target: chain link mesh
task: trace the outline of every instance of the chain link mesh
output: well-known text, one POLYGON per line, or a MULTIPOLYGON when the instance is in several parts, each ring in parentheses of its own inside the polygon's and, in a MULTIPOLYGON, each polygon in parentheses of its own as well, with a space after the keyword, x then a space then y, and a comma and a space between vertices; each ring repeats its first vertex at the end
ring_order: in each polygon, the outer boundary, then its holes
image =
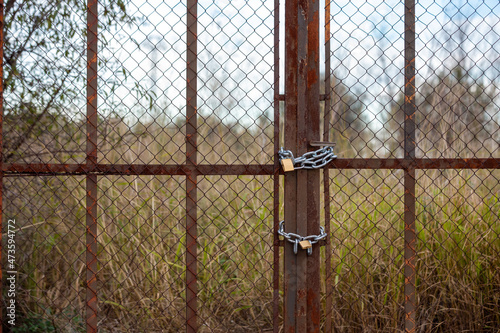
MULTIPOLYGON (((329 262, 325 277, 326 324, 337 332, 380 331, 432 332, 437 331, 498 331, 498 281, 497 276, 499 241, 497 196, 499 191, 497 170, 451 170, 436 161, 432 168, 414 171, 415 193, 401 171, 333 170, 329 171, 330 201, 327 206, 331 215, 331 252, 324 253, 329 262), (415 225, 407 224, 407 216, 411 206, 406 206, 404 196, 409 193, 415 198, 415 225), (405 243, 413 231, 416 235, 416 243, 405 243), (408 256, 408 249, 416 251, 414 257, 408 256)), ((456 158, 497 158, 499 141, 498 94, 498 45, 500 9, 498 3, 458 1, 416 2, 415 21, 416 39, 415 154, 415 158, 451 159, 456 158)), ((336 1, 331 3, 331 105, 326 115, 331 127, 330 134, 336 143, 338 158, 403 158, 405 153, 405 123, 404 58, 405 6, 402 2, 359 3, 336 1)))
POLYGON ((398 1, 366 2, 359 4, 349 1, 332 1, 330 5, 330 59, 331 63, 330 84, 330 107, 327 119, 332 140, 337 143, 336 150, 337 155, 342 158, 365 157, 402 157, 403 136, 402 135, 403 113, 401 108, 395 106, 395 96, 402 96, 404 85, 404 59, 402 50, 404 50, 404 4, 398 1))
POLYGON ((274 159, 273 88, 274 6, 267 2, 200 1, 194 8, 190 1, 98 1, 99 25, 97 51, 98 84, 97 89, 97 123, 85 117, 86 60, 84 50, 94 42, 86 39, 85 3, 56 1, 48 5, 35 0, 25 2, 12 1, 6 5, 5 70, 4 163, 85 163, 88 125, 96 127, 97 162, 102 167, 123 165, 156 166, 148 175, 106 175, 97 177, 97 196, 87 208, 90 192, 83 176, 59 177, 12 177, 5 180, 3 219, 16 217, 20 230, 17 235, 19 280, 19 326, 21 330, 59 331, 160 332, 180 332, 196 327, 199 332, 256 331, 273 327, 272 246, 273 183, 271 176, 194 176, 197 192, 193 192, 185 176, 157 174, 163 165, 184 165, 188 159, 188 139, 189 106, 195 106, 196 121, 195 163, 208 165, 269 164, 274 159), (193 51, 185 41, 196 28, 195 82, 185 82, 190 64, 186 63, 193 51), (192 306, 189 290, 195 290, 197 324, 193 324, 185 308, 192 306), (193 234, 188 219, 195 220, 197 231, 194 249, 191 242, 193 234), (189 26, 189 16, 196 10, 197 27, 189 26), (195 100, 189 100, 188 86, 197 87, 195 100), (194 250, 197 267, 185 259, 194 250), (84 237, 95 227, 95 242, 84 237))
POLYGON ((473 158, 498 157, 499 127, 498 111, 499 107, 498 98, 498 48, 496 44, 500 31, 498 26, 499 14, 499 4, 486 1, 471 3, 464 1, 448 1, 440 3, 419 4, 416 8, 418 37, 416 43, 418 57, 416 61, 418 65, 416 78, 418 87, 416 122, 419 124, 417 134, 417 157, 444 158, 473 158))
MULTIPOLYGON (((2 156, 3 308, 6 303, 7 227, 9 219, 16 219, 17 329, 22 332, 279 332, 283 325, 283 246, 289 246, 276 232, 283 215, 283 176, 279 176, 278 147, 283 144, 285 109, 284 28, 285 2, 224 0, 140 1, 99 1, 97 12, 80 1, 11 1, 4 3, 2 156), (99 19, 97 40, 92 36, 93 16, 99 19), (91 81, 93 64, 97 64, 97 87, 91 81), (95 47, 96 58, 86 59, 95 47)), ((498 148, 500 140, 498 102, 500 5, 493 1, 419 1, 415 8, 415 124, 414 141, 405 129, 405 95, 406 5, 400 1, 322 1, 320 14, 328 27, 325 62, 317 77, 328 79, 321 89, 323 140, 337 143, 332 152, 339 157, 325 167, 326 240, 314 245, 321 254, 322 330, 331 332, 372 332, 498 331, 500 319, 500 252, 498 148), (458 159, 462 164, 445 164, 443 159, 458 159), (408 147, 415 144, 414 157, 408 147)), ((3 310, 2 328, 10 329, 3 310)))
MULTIPOLYGON (((17 249, 15 253, 15 268, 9 267, 8 271, 17 270, 17 293, 16 298, 17 314, 24 318, 18 321, 16 327, 21 331, 53 331, 55 327, 63 327, 77 332, 85 329, 85 292, 82 286, 85 280, 85 211, 82 207, 85 195, 85 182, 82 176, 66 177, 13 177, 4 179, 4 199, 7 204, 3 211, 3 224, 7 224, 9 219, 14 219, 16 227, 15 244, 17 249)), ((4 258, 4 271, 8 267, 4 258)))
POLYGON ((499 280, 498 272, 500 246, 499 237, 497 196, 499 189, 498 182, 499 170, 422 170, 417 173, 417 211, 419 259, 417 269, 419 283, 417 291, 420 296, 417 319, 421 326, 433 326, 438 324, 445 330, 459 330, 481 331, 489 327, 498 328, 499 301, 500 296, 498 292, 499 280))
POLYGON ((268 231, 272 229, 272 179, 267 176, 248 177, 224 176, 211 176, 202 178, 199 184, 200 192, 199 209, 199 245, 200 249, 199 276, 199 286, 201 331, 216 332, 259 331, 273 328, 272 315, 272 271, 273 255, 272 251, 273 235, 268 231))
POLYGON ((11 163, 82 163, 85 157, 84 150, 86 137, 85 128, 85 98, 85 75, 84 40, 80 33, 86 28, 85 18, 78 14, 85 12, 80 3, 74 8, 74 1, 46 4, 40 1, 11 1, 5 6, 4 57, 4 74, 3 78, 4 100, 4 112, 3 127, 4 135, 3 150, 4 162, 11 163))
POLYGON ((381 331, 388 331, 401 328, 404 296, 403 289, 404 284, 402 266, 403 266, 404 226, 401 213, 404 209, 403 200, 404 188, 402 182, 403 173, 399 170, 390 171, 354 170, 330 170, 329 174, 331 187, 331 202, 332 210, 330 230, 331 253, 326 253, 327 259, 331 261, 331 271, 326 272, 326 279, 330 284, 330 294, 326 297, 332 297, 332 309, 326 309, 326 315, 330 316, 334 326, 341 332, 361 331, 371 326, 381 331))
POLYGON ((110 331, 178 331, 185 330, 185 317, 184 310, 185 302, 183 276, 185 272, 185 230, 182 222, 185 217, 185 206, 184 202, 185 190, 182 177, 158 176, 111 176, 99 178, 98 217, 98 231, 97 240, 100 247, 98 251, 99 270, 97 271, 100 328, 110 331))

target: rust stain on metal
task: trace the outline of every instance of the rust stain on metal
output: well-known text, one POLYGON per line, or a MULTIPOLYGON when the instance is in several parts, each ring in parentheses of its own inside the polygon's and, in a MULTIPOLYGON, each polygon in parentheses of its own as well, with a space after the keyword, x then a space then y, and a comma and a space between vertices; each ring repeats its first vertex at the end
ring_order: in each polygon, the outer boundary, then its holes
POLYGON ((318 74, 316 70, 309 70, 308 73, 307 80, 309 84, 313 83, 314 82, 318 79, 318 74))
MULTIPOLYGON (((308 311, 311 315, 309 319, 314 327, 319 327, 320 323, 321 316, 320 315, 321 312, 319 308, 317 308, 317 304, 318 303, 310 301, 312 302, 308 302, 308 311)), ((319 294, 318 294, 316 289, 310 288, 308 290, 308 298, 309 300, 313 300, 319 297, 319 294)))
MULTIPOLYGON (((308 50, 309 54, 313 54, 314 56, 314 63, 318 63, 319 61, 319 35, 318 33, 314 33, 319 27, 319 14, 318 12, 314 12, 314 13, 311 20, 309 21, 308 26, 308 50)), ((314 67, 314 71, 318 72, 318 69, 314 67)), ((317 79, 318 78, 313 79, 316 81, 317 79)))
MULTIPOLYGON (((415 96, 415 94, 413 94, 409 96, 405 96, 405 102, 409 103, 413 103, 415 96)), ((411 116, 413 116, 412 114, 411 116)))
POLYGON ((304 306, 299 306, 297 310, 297 316, 302 317, 306 316, 306 310, 304 306))
POLYGON ((308 12, 309 6, 309 1, 311 0, 299 0, 299 6, 303 16, 306 17, 308 12))
POLYGON ((303 76, 306 68, 307 66, 307 59, 302 58, 304 59, 300 59, 299 64, 299 75, 303 76))

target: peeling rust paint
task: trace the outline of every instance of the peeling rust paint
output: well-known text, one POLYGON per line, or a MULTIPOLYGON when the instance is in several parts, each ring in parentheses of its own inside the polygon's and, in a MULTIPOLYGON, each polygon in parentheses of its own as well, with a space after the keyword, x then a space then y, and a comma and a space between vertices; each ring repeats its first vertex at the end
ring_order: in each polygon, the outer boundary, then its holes
POLYGON ((299 0, 299 6, 303 17, 306 17, 308 12, 309 6, 309 1, 311 0, 299 0))

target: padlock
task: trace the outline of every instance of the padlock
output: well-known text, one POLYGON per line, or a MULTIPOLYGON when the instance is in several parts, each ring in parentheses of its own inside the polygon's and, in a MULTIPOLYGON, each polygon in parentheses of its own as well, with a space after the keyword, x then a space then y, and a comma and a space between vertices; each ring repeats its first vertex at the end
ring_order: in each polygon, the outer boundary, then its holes
POLYGON ((294 171, 294 167, 292 159, 286 158, 288 159, 283 159, 281 160, 281 164, 283 168, 284 172, 294 171))
POLYGON ((299 244, 302 250, 303 249, 307 249, 312 248, 312 243, 308 240, 302 240, 304 241, 300 241, 299 244))

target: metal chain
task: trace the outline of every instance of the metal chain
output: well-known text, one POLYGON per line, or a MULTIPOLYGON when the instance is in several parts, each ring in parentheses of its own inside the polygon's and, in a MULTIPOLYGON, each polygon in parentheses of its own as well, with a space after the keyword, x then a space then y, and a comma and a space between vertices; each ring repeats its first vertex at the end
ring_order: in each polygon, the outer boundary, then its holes
POLYGON ((280 160, 285 159, 291 159, 294 165, 294 170, 301 169, 317 169, 321 168, 325 166, 337 157, 333 152, 333 147, 324 147, 319 149, 315 151, 305 153, 300 157, 294 158, 293 153, 289 150, 284 150, 282 146, 278 153, 280 160))
MULTIPOLYGON (((303 236, 293 233, 286 233, 284 230, 284 221, 281 221, 279 224, 278 234, 284 237, 288 241, 294 245, 294 253, 297 254, 298 252, 298 248, 299 242, 304 241, 310 241, 311 245, 317 243, 321 240, 327 237, 324 228, 320 226, 320 235, 313 235, 303 236)), ((307 249, 308 256, 312 254, 312 247, 307 249)))

